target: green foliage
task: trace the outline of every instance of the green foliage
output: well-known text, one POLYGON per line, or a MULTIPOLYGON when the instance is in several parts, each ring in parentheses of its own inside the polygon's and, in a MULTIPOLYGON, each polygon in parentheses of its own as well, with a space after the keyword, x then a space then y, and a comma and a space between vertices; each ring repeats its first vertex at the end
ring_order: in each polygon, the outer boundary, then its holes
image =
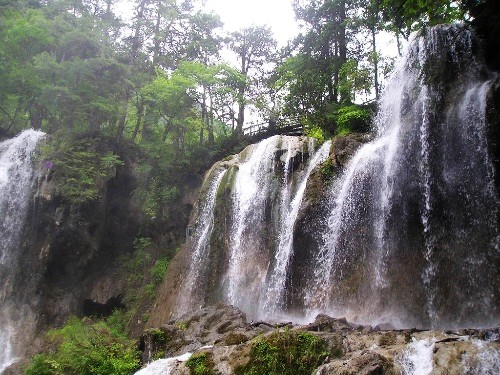
POLYGON ((310 375, 314 369, 321 365, 329 354, 327 342, 311 334, 302 332, 297 332, 286 329, 276 331, 272 335, 256 339, 253 344, 250 355, 250 361, 246 366, 237 368, 236 375, 310 375))
POLYGON ((463 10, 458 6, 456 1, 444 0, 428 0, 406 1, 402 2, 399 0, 381 0, 379 5, 385 20, 389 23, 389 28, 397 30, 404 35, 408 37, 411 32, 416 30, 425 26, 430 26, 442 23, 446 23, 463 18, 463 10))
POLYGON ((336 122, 337 126, 336 131, 338 135, 342 136, 346 135, 351 132, 365 132, 369 130, 371 122, 372 114, 371 110, 360 106, 354 105, 349 106, 345 106, 338 109, 337 114, 336 122))
POLYGON ((127 339, 115 322, 108 323, 103 321, 92 321, 87 318, 81 320, 77 318, 71 318, 66 325, 59 329, 48 331, 47 338, 50 344, 49 349, 45 352, 34 356, 31 362, 24 370, 25 375, 92 375, 129 375, 139 368, 139 353, 136 348, 135 342, 127 339))
POLYGON ((335 170, 332 159, 328 158, 325 162, 321 164, 320 171, 324 178, 329 179, 333 177, 335 172, 335 170))
POLYGON ((97 199, 101 188, 106 180, 111 177, 116 167, 123 164, 118 155, 106 150, 101 150, 99 146, 99 139, 87 137, 80 139, 75 139, 58 136, 44 146, 41 157, 49 167, 54 169, 58 181, 57 186, 62 196, 69 200, 70 202, 79 204, 91 200, 97 199))
POLYGON ((324 132, 322 128, 316 125, 315 126, 309 127, 306 128, 305 133, 308 137, 311 137, 316 139, 320 141, 320 142, 324 142, 325 140, 324 132))
POLYGON ((154 283, 158 285, 162 282, 167 271, 169 263, 169 259, 170 258, 166 257, 165 258, 161 258, 155 262, 150 272, 152 278, 154 283))
POLYGON ((215 375, 216 373, 213 367, 214 365, 210 355, 206 351, 198 354, 194 354, 186 361, 186 365, 190 370, 190 375, 215 375))
POLYGON ((179 328, 179 329, 184 331, 187 330, 188 326, 185 322, 179 321, 176 324, 177 328, 179 328))

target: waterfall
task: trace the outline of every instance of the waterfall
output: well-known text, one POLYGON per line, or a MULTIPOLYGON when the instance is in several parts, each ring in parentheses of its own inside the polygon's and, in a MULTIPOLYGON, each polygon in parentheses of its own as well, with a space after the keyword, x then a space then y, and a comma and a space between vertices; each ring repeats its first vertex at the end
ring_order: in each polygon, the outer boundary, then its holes
POLYGON ((428 375, 432 372, 433 366, 432 357, 433 359, 433 352, 436 340, 426 339, 417 340, 413 338, 411 343, 407 345, 407 346, 398 362, 399 362, 402 368, 402 375, 428 375))
POLYGON ((26 217, 33 178, 33 170, 32 157, 37 143, 44 133, 32 130, 27 130, 14 138, 0 143, 0 215, 2 219, 0 225, 0 292, 0 374, 15 362, 19 343, 18 336, 20 329, 29 330, 24 320, 29 312, 26 307, 16 301, 19 291, 13 289, 16 281, 18 258, 20 254, 19 245, 26 217))
POLYGON ((499 203, 494 181, 494 170, 488 153, 486 111, 489 88, 496 77, 489 75, 472 52, 474 41, 471 31, 459 25, 434 27, 414 36, 404 57, 400 60, 380 102, 376 123, 377 138, 359 149, 331 190, 330 211, 315 259, 313 276, 305 288, 304 307, 311 313, 317 310, 356 317, 365 322, 387 319, 396 324, 441 326, 493 324, 498 321, 498 292, 494 282, 498 277, 499 236, 497 219, 499 203))
POLYGON ((308 180, 314 169, 328 157, 331 142, 326 142, 316 151, 314 140, 305 137, 275 136, 248 147, 241 153, 214 165, 207 174, 190 222, 187 241, 183 251, 186 265, 180 276, 182 280, 172 310, 176 316, 207 303, 219 301, 235 305, 244 310, 251 318, 264 317, 276 319, 286 311, 286 280, 290 276, 289 267, 293 254, 293 232, 303 201, 308 180))
MULTIPOLYGON (((338 165, 336 150, 332 156, 334 177, 328 181, 321 171, 313 172, 328 156, 330 142, 316 150, 312 140, 304 137, 274 136, 251 146, 212 170, 202 195, 207 201, 198 205, 204 213, 198 212, 200 223, 189 241, 191 268, 188 276, 186 298, 199 304, 222 301, 239 307, 252 319, 278 320, 293 315, 295 319, 309 320, 319 312, 365 324, 388 322, 397 327, 447 328, 493 326, 500 320, 500 260, 499 203, 493 156, 494 144, 488 140, 494 132, 488 122, 500 78, 483 64, 478 43, 471 30, 461 25, 431 27, 413 36, 405 54, 400 60, 379 102, 372 140, 360 146, 345 166, 338 165)), ((172 289, 187 275, 179 272, 168 279, 172 289)), ((341 154, 343 140, 333 143, 341 154)), ((174 311, 169 298, 167 312, 174 311)), ((351 136, 352 147, 356 147, 356 138, 351 136)))
POLYGON ((176 357, 159 359, 150 363, 144 368, 136 372, 135 375, 171 375, 173 370, 175 372, 175 366, 180 363, 185 362, 191 357, 192 353, 189 352, 176 357))
POLYGON ((269 277, 265 288, 263 309, 262 314, 272 317, 284 310, 284 303, 285 283, 290 260, 293 248, 293 232, 310 175, 316 167, 327 159, 332 143, 328 141, 323 144, 317 152, 314 152, 314 148, 309 143, 310 158, 302 175, 295 195, 291 199, 290 184, 288 181, 288 159, 285 165, 286 175, 283 198, 281 204, 281 210, 282 212, 278 237, 278 244, 274 261, 269 271, 269 277))
POLYGON ((259 287, 264 282, 263 273, 259 271, 252 260, 260 255, 252 251, 264 247, 262 236, 254 236, 255 233, 264 233, 263 225, 266 205, 271 188, 274 168, 274 155, 280 137, 271 137, 259 143, 251 153, 249 159, 239 165, 234 188, 233 201, 234 210, 233 215, 233 226, 230 240, 229 263, 227 274, 227 297, 229 303, 239 306, 244 305, 247 298, 246 292, 251 289, 256 295, 259 287))
POLYGON ((212 234, 214 221, 214 210, 217 192, 223 177, 226 173, 228 169, 219 169, 217 165, 209 171, 205 180, 207 186, 202 186, 202 193, 198 201, 199 205, 196 210, 200 212, 194 216, 197 220, 189 231, 190 241, 189 247, 192 251, 188 272, 180 294, 180 299, 178 311, 186 311, 191 307, 199 305, 196 303, 202 296, 196 297, 196 288, 202 280, 203 270, 206 269, 207 257, 210 250, 210 238, 212 234))

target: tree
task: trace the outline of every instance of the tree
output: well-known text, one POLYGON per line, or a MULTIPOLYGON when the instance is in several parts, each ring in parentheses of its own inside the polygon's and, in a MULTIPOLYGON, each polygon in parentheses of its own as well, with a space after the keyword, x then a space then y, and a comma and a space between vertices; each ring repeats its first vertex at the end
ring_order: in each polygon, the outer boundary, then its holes
POLYGON ((380 0, 379 6, 385 20, 388 24, 386 28, 402 35, 407 39, 412 32, 425 26, 446 23, 462 18, 463 13, 455 1, 445 0, 420 0, 417 2, 405 0, 380 0))
POLYGON ((236 133, 243 133, 243 128, 247 99, 246 97, 251 87, 254 86, 266 63, 270 58, 276 47, 276 42, 273 37, 270 28, 265 26, 257 26, 243 29, 232 33, 229 40, 229 47, 237 56, 240 64, 239 69, 242 78, 238 85, 238 111, 236 133))

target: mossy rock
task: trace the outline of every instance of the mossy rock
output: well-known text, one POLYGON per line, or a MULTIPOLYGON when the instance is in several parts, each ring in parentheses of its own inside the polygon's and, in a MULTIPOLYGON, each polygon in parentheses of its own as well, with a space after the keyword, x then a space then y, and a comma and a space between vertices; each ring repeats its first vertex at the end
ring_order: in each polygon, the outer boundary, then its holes
POLYGON ((258 375, 262 374, 271 375, 310 375, 314 369, 320 366, 330 354, 327 342, 313 334, 286 329, 275 331, 270 335, 255 339, 252 345, 250 355, 250 361, 246 365, 235 368, 235 375, 258 375))
POLYGON ((190 369, 190 375, 213 375, 217 374, 214 368, 215 365, 213 359, 212 354, 207 352, 200 352, 202 353, 193 354, 187 361, 185 365, 190 369))

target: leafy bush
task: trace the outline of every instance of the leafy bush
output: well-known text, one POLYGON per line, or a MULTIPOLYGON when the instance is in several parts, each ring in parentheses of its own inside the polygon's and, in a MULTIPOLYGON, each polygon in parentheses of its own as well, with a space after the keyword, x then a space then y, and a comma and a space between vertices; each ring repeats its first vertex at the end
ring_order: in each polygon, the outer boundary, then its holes
POLYGON ((109 324, 103 321, 94 322, 87 318, 81 320, 77 318, 71 318, 67 324, 59 329, 49 331, 46 336, 51 348, 44 353, 35 355, 30 364, 24 369, 25 375, 105 375, 109 374, 118 375, 129 375, 139 368, 139 353, 136 348, 135 342, 127 339, 120 329, 119 324, 109 324))
POLYGON ((322 128, 318 126, 314 126, 306 128, 305 134, 309 137, 315 138, 321 142, 323 142, 325 141, 325 137, 324 132, 322 128))
POLYGON ((337 117, 336 121, 337 125, 337 134, 342 136, 347 134, 351 132, 365 132, 369 130, 371 121, 372 114, 371 110, 363 107, 355 105, 340 107, 337 112, 337 117))
POLYGON ((329 354, 327 342, 311 334, 302 332, 297 332, 286 329, 274 332, 272 335, 256 340, 252 346, 250 356, 250 362, 245 366, 236 368, 236 375, 310 375, 314 369, 320 366, 329 354))

